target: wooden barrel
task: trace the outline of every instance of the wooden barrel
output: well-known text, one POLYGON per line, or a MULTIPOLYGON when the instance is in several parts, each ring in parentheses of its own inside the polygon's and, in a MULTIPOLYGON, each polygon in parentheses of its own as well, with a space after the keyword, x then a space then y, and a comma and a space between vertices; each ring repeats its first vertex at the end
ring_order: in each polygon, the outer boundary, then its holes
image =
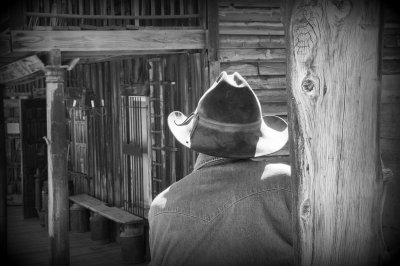
POLYGON ((89 231, 89 213, 87 209, 83 207, 78 204, 74 203, 70 208, 70 231, 73 232, 85 232, 89 231))
POLYGON ((110 230, 109 232, 110 226, 110 221, 102 216, 94 212, 90 219, 91 240, 100 243, 106 243, 110 242, 110 230))
POLYGON ((120 240, 122 256, 123 260, 127 263, 131 263, 131 264, 144 262, 146 255, 146 247, 144 231, 144 226, 141 222, 136 224, 130 224, 124 225, 124 229, 120 235, 120 240))

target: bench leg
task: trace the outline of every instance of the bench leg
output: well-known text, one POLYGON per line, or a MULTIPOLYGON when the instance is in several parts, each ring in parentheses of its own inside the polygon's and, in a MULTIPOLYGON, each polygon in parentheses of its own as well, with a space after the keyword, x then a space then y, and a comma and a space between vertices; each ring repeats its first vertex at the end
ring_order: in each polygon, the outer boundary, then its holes
POLYGON ((94 212, 90 218, 91 238, 92 241, 95 241, 99 243, 110 243, 109 220, 100 215, 94 212))
POLYGON ((70 231, 73 232, 85 232, 89 231, 89 213, 87 209, 78 204, 74 203, 70 208, 70 231))
POLYGON ((141 263, 145 261, 146 253, 146 247, 144 231, 144 226, 141 222, 136 224, 130 224, 122 225, 122 231, 120 235, 120 239, 122 255, 123 260, 127 263, 131 263, 133 264, 137 263, 141 263))

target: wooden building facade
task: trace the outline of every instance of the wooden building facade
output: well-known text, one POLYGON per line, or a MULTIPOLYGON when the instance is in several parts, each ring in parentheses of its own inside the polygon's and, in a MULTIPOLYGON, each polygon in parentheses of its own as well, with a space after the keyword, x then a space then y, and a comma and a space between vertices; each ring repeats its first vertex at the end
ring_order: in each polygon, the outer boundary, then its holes
MULTIPOLYGON (((182 0, 28 0, 10 7, 13 12, 1 25, 0 52, 0 76, 3 86, 3 98, 9 101, 5 106, 17 106, 15 111, 6 112, 8 124, 20 123, 21 133, 8 134, 8 149, 21 150, 21 165, 10 166, 7 176, 13 171, 13 182, 21 181, 25 218, 34 215, 44 207, 38 205, 34 189, 36 177, 46 187, 46 156, 36 156, 37 162, 30 159, 35 155, 44 155, 46 119, 45 109, 46 85, 44 74, 50 50, 57 49, 61 51, 62 68, 67 69, 64 80, 65 102, 68 136, 68 175, 70 195, 85 193, 139 217, 146 218, 151 199, 174 182, 182 178, 192 170, 196 154, 176 142, 167 129, 166 118, 173 109, 188 114, 194 111, 199 98, 220 71, 238 72, 246 78, 260 100, 264 115, 278 115, 286 119, 288 114, 286 85, 287 61, 284 2, 276 0, 222 0, 216 1, 182 0), (33 70, 22 69, 28 64, 20 62, 34 56, 46 64, 31 64, 33 70), (21 168, 21 175, 15 174, 21 168)), ((399 203, 400 175, 399 95, 400 73, 400 27, 396 8, 387 3, 384 7, 380 133, 381 154, 384 165, 393 171, 393 179, 388 187, 383 215, 383 229, 387 244, 392 250, 400 245, 400 207, 399 203)), ((290 156, 287 145, 277 156, 290 156)))

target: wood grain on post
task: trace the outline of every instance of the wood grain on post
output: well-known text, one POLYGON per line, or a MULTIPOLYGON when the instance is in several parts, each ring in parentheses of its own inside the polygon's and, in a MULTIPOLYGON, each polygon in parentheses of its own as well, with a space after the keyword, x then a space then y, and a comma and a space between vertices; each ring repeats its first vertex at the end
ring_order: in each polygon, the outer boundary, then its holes
POLYGON ((331 1, 327 0, 313 1, 296 1, 289 2, 287 11, 288 87, 289 112, 294 200, 294 212, 293 216, 295 237, 294 241, 296 265, 378 265, 379 256, 384 247, 381 231, 381 206, 383 187, 380 158, 379 135, 380 72, 380 4, 378 0, 364 1, 353 0, 331 1))
POLYGON ((50 243, 50 265, 69 265, 69 212, 68 189, 67 164, 67 135, 64 98, 64 70, 61 66, 61 55, 60 50, 51 50, 49 53, 49 64, 46 68, 46 92, 47 114, 47 134, 48 156, 48 220, 49 224, 48 228, 50 243))

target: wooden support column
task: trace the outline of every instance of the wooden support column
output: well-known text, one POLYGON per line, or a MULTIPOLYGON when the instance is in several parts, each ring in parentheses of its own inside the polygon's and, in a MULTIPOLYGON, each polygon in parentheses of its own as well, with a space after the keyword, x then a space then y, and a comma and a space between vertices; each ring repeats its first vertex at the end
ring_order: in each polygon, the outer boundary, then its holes
POLYGON ((6 158, 6 147, 5 142, 6 138, 5 129, 4 108, 3 101, 4 90, 4 86, 0 86, 0 255, 2 258, 6 258, 7 250, 7 181, 6 158))
POLYGON ((381 207, 383 196, 383 187, 379 140, 379 112, 380 94, 381 6, 378 0, 328 0, 308 1, 294 0, 287 6, 288 16, 287 24, 288 73, 290 144, 291 151, 294 199, 293 210, 295 258, 297 265, 378 265, 380 255, 384 248, 384 244, 381 232, 381 207))
POLYGON ((208 31, 207 38, 208 58, 209 66, 209 81, 210 87, 220 73, 220 64, 218 56, 219 44, 219 27, 218 0, 207 0, 207 27, 208 31))
POLYGON ((69 265, 69 210, 68 191, 67 168, 67 137, 64 96, 64 70, 61 66, 61 52, 58 50, 52 50, 49 54, 49 64, 46 68, 46 92, 47 114, 47 133, 48 155, 48 185, 49 189, 48 196, 48 229, 50 241, 50 265, 69 265))

